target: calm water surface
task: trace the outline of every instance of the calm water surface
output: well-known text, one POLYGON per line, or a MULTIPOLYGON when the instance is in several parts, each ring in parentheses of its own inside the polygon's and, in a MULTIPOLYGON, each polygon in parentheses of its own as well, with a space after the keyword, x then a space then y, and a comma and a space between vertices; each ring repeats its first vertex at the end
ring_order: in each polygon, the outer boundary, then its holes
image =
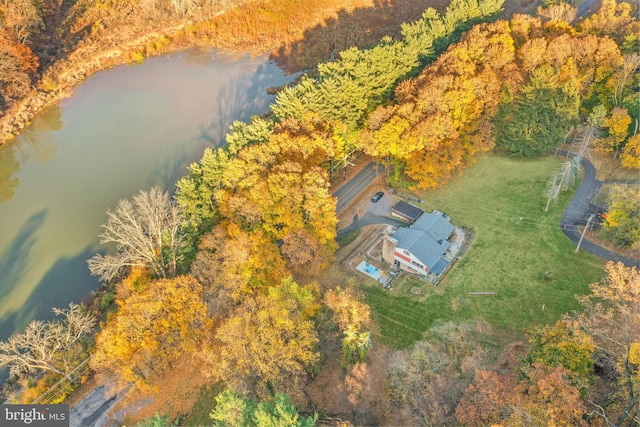
POLYGON ((72 97, 45 111, 12 142, 0 148, 0 340, 24 328, 31 320, 49 318, 53 307, 66 307, 71 300, 77 302, 99 286, 97 279, 89 275, 86 262, 99 249, 98 238, 108 208, 114 208, 118 200, 157 184, 172 191, 174 182, 185 173, 187 165, 200 158, 205 147, 219 145, 233 120, 249 120, 252 115, 265 113, 273 97, 265 93, 268 87, 283 85, 292 79, 267 59, 217 53, 188 52, 151 59, 139 65, 121 67, 96 74, 77 87, 72 97))

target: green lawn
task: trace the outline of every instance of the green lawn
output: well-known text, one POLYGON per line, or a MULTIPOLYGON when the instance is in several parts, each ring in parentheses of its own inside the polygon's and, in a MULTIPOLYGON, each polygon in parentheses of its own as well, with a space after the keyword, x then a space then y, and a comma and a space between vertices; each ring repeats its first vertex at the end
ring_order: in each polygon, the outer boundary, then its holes
POLYGON ((475 237, 468 251, 437 287, 412 279, 404 280, 391 293, 377 286, 366 287, 368 301, 378 319, 380 339, 386 344, 399 348, 405 348, 421 338, 423 333, 438 319, 447 320, 485 318, 499 334, 511 337, 519 336, 523 329, 535 323, 548 323, 556 321, 562 314, 578 308, 574 295, 588 293, 588 284, 603 278, 604 261, 582 251, 578 254, 574 253, 575 246, 561 233, 558 224, 572 192, 568 192, 545 213, 546 199, 543 194, 548 178, 562 164, 559 158, 524 160, 488 153, 480 157, 475 165, 468 168, 442 188, 421 193, 425 211, 436 209, 449 214, 454 225, 470 227, 475 231, 475 237), (419 296, 411 295, 409 288, 420 285, 424 293, 419 296), (468 292, 495 292, 494 296, 469 295, 468 292))

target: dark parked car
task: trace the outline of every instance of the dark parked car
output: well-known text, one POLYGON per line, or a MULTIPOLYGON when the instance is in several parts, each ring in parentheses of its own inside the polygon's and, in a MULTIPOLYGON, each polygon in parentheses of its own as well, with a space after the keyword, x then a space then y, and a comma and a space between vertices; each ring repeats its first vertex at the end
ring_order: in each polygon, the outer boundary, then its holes
POLYGON ((377 202, 383 197, 384 193, 381 191, 379 191, 375 193, 371 200, 373 203, 377 202))

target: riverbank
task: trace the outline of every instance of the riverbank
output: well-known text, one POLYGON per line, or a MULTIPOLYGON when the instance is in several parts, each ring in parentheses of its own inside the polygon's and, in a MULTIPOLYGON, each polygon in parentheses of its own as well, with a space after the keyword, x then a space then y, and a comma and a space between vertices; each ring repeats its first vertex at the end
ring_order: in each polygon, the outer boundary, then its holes
POLYGON ((394 0, 382 5, 372 0, 338 0, 327 2, 279 0, 272 2, 268 11, 260 6, 261 2, 241 0, 233 3, 230 9, 210 8, 180 19, 167 17, 156 21, 139 16, 129 11, 125 18, 75 17, 76 23, 67 23, 72 18, 58 19, 66 23, 57 36, 52 29, 48 38, 69 39, 54 41, 58 46, 54 53, 40 51, 41 61, 48 64, 28 95, 8 108, 0 118, 0 145, 12 138, 28 125, 36 115, 47 107, 71 95, 74 87, 96 72, 120 65, 141 62, 150 57, 195 47, 212 48, 261 54, 267 52, 288 74, 312 68, 320 62, 329 60, 335 53, 353 46, 362 47, 370 46, 387 34, 394 37, 400 34, 402 23, 419 19, 426 8, 430 6, 442 11, 449 2, 445 0, 394 0))
MULTIPOLYGON (((0 145, 11 139, 23 129, 30 124, 35 116, 46 108, 70 96, 76 86, 95 73, 121 65, 125 65, 143 61, 145 56, 135 52, 144 52, 146 46, 153 45, 154 41, 164 39, 170 34, 175 33, 184 28, 184 23, 174 27, 165 33, 153 32, 124 40, 114 36, 110 42, 102 46, 97 46, 92 43, 80 47, 68 54, 62 53, 62 57, 54 63, 44 74, 38 85, 29 95, 6 111, 0 119, 0 145)), ((168 45, 164 48, 147 54, 148 57, 164 54, 190 47, 191 46, 168 45)))

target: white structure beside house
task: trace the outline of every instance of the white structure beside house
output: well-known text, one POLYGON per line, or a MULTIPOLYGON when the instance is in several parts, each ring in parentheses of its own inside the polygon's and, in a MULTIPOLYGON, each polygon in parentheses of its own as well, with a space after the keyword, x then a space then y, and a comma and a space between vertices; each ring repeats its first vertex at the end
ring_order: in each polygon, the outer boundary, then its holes
POLYGON ((400 227, 393 235, 384 237, 382 255, 384 260, 404 270, 415 274, 424 275, 428 274, 441 275, 448 266, 450 262, 444 255, 451 245, 448 240, 456 228, 450 222, 449 217, 438 211, 421 214, 416 221, 409 227, 400 227))

